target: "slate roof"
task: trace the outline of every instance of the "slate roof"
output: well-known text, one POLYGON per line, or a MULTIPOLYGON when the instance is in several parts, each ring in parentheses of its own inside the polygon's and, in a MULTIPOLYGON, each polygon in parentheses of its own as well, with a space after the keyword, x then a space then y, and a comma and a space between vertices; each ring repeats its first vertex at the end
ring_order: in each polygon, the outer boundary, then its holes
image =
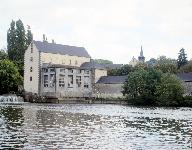
POLYGON ((192 72, 188 73, 180 73, 176 75, 182 80, 186 82, 188 82, 192 81, 192 72))
POLYGON ((80 67, 67 65, 59 64, 55 64, 47 63, 43 63, 42 66, 42 68, 65 68, 76 69, 80 67))
POLYGON ((49 43, 46 41, 43 42, 39 41, 34 41, 34 43, 39 51, 42 52, 49 53, 58 54, 56 53, 63 55, 77 56, 81 57, 85 57, 90 58, 90 56, 86 50, 85 48, 81 47, 72 46, 57 44, 53 43, 49 43))
POLYGON ((102 76, 98 81, 97 83, 102 84, 122 84, 127 80, 127 76, 102 76))
POLYGON ((89 62, 87 62, 83 63, 80 67, 83 69, 105 69, 105 66, 101 64, 97 63, 96 63, 93 61, 89 62))

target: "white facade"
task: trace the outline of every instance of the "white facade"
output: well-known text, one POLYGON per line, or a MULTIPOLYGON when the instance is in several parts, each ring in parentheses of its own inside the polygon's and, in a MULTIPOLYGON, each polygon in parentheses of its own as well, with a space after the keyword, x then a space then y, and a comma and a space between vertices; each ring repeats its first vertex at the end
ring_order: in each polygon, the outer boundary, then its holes
MULTIPOLYGON (((73 55, 65 54, 55 53, 54 49, 52 54, 50 50, 51 45, 56 43, 50 43, 46 42, 43 50, 39 49, 42 48, 33 41, 26 51, 24 61, 24 90, 28 93, 34 93, 47 96, 50 95, 57 97, 86 97, 91 95, 92 91, 92 81, 94 81, 93 84, 96 83, 101 76, 107 76, 107 70, 103 69, 91 69, 81 68, 82 63, 90 63, 91 59, 86 51, 81 49, 83 52, 79 55, 78 47, 76 52, 72 49, 73 53, 77 52, 77 55, 73 55), (60 84, 62 78, 63 86, 63 88, 60 84), (53 77, 54 79, 54 84, 51 83, 53 77), (44 68, 48 70, 47 72, 44 72, 44 68), (55 70, 54 72, 51 72, 51 68, 55 70), (50 47, 46 47, 46 44, 50 46, 50 47), (48 48, 47 53, 45 48, 48 48), (60 71, 65 69, 65 72, 60 71), (74 71, 70 73, 70 70, 74 71), (72 84, 70 86, 70 80, 72 84), (45 83, 45 79, 46 80, 46 86, 45 83)), ((40 44, 44 44, 42 41, 40 44)), ((63 45, 58 45, 61 46, 63 45)))
POLYGON ((31 43, 31 44, 25 52, 24 59, 24 88, 26 92, 39 93, 39 75, 40 59, 40 53, 39 51, 33 43, 31 43))

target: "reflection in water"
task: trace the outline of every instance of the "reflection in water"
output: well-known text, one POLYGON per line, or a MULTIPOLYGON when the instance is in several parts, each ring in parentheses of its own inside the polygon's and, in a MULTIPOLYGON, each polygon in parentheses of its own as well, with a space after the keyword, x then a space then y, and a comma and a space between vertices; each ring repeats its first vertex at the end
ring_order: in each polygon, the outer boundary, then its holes
POLYGON ((24 122, 22 113, 23 109, 22 107, 18 108, 16 108, 9 106, 5 106, 0 109, 0 143, 1 147, 0 148, 23 148, 23 144, 25 143, 25 135, 22 134, 21 127, 23 123, 24 122))
POLYGON ((11 105, 2 105, 0 107, 0 112, 1 116, 0 121, 0 149, 5 148, 41 149, 111 149, 163 149, 167 150, 174 149, 191 149, 191 135, 192 117, 191 115, 192 109, 186 108, 175 109, 169 108, 143 108, 112 105, 43 105, 33 104, 11 105))

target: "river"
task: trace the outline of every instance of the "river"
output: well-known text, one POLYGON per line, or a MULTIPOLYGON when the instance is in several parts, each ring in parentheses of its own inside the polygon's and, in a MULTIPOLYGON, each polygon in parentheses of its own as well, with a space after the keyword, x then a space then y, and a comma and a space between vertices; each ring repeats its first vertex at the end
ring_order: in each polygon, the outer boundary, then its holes
POLYGON ((141 107, 133 107, 120 105, 86 104, 38 104, 22 103, 12 104, 0 103, 0 149, 7 149, 11 148, 16 149, 76 149, 97 149, 106 150, 104 149, 115 150, 121 149, 128 150, 143 150, 148 149, 159 150, 172 150, 191 149, 192 143, 192 108, 163 108, 141 107))

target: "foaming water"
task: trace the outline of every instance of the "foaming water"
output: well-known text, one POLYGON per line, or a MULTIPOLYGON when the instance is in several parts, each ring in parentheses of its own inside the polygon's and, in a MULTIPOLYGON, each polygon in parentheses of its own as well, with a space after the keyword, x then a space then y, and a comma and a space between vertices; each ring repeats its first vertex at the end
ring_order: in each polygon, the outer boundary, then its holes
POLYGON ((0 104, 0 149, 16 148, 23 149, 103 149, 115 149, 113 150, 122 149, 128 150, 131 149, 160 149, 164 150, 187 149, 191 149, 192 128, 192 115, 191 117, 192 109, 190 108, 160 108, 138 107, 134 107, 115 105, 87 105, 73 104, 69 105, 33 104, 28 104, 24 103, 19 105, 9 104, 0 104))
POLYGON ((15 95, 0 95, 0 103, 18 103, 23 102, 23 98, 19 97, 15 95))

